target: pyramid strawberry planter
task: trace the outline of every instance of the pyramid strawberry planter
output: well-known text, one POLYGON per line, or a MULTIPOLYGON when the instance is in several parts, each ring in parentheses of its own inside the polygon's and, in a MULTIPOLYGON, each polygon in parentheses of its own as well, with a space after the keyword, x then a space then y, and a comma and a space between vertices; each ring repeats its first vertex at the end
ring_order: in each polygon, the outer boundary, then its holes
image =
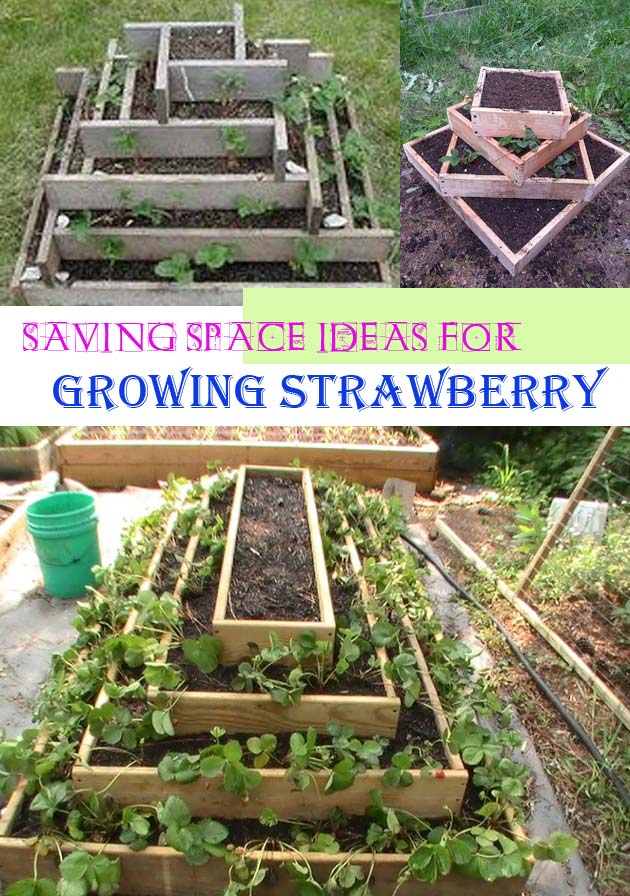
POLYGON ((345 80, 333 73, 331 54, 312 51, 310 41, 272 40, 252 45, 245 40, 242 8, 237 4, 231 22, 180 22, 127 24, 124 53, 111 40, 98 82, 88 69, 59 69, 56 82, 65 99, 57 114, 13 280, 13 289, 31 304, 240 304, 244 285, 279 285, 384 286, 390 283, 388 261, 393 234, 381 228, 373 212, 373 191, 366 165, 366 148, 345 80))
POLYGON ((465 101, 447 109, 449 125, 405 145, 404 150, 408 160, 512 275, 520 273, 584 208, 627 165, 630 154, 589 130, 590 116, 567 106, 559 73, 482 69, 477 91, 471 105, 465 101), (484 105, 488 96, 510 96, 511 81, 501 90, 496 84, 488 94, 488 77, 516 77, 514 89, 520 87, 537 92, 531 85, 546 82, 548 106, 558 105, 562 111, 524 112, 520 109, 507 111, 484 105))

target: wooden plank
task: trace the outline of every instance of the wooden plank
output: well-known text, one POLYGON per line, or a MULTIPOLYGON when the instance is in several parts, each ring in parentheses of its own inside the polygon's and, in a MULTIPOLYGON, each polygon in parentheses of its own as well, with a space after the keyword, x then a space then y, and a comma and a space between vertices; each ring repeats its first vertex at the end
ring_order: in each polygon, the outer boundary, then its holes
MULTIPOLYGON (((328 584, 328 579, 312 485, 308 471, 297 468, 273 467, 251 467, 243 465, 239 470, 234 493, 211 630, 221 640, 223 647, 221 662, 225 665, 232 665, 251 656, 250 643, 256 643, 261 649, 267 646, 272 632, 285 645, 297 640, 303 632, 313 632, 318 640, 334 643, 335 633, 335 617, 328 584), (289 620, 241 619, 229 617, 230 592, 236 546, 241 519, 245 487, 248 479, 255 475, 267 477, 278 476, 299 480, 304 500, 304 511, 309 529, 313 567, 318 593, 320 619, 315 621, 289 620)), ((333 651, 324 660, 326 667, 333 664, 333 651)))
POLYGON ((310 235, 317 235, 321 227, 323 215, 323 200, 319 168, 319 161, 314 137, 312 133, 312 120, 310 112, 307 116, 304 140, 307 172, 308 170, 309 183, 307 205, 307 228, 310 235))
POLYGON ((274 105, 274 142, 273 153, 274 175, 277 181, 282 182, 287 179, 286 165, 289 157, 289 149, 286 117, 278 105, 274 105))
POLYGON ((242 3, 234 3, 234 55, 236 60, 246 60, 246 42, 244 16, 244 11, 242 3))
POLYGON ((348 219, 348 227, 354 227, 354 222, 350 191, 342 151, 337 118, 333 108, 328 112, 327 119, 329 135, 332 149, 335 168, 337 189, 338 193, 341 212, 342 216, 348 219))
POLYGON ((408 161, 429 184, 438 192, 440 192, 439 175, 421 156, 421 149, 422 141, 439 133, 449 130, 448 125, 426 135, 426 137, 419 140, 415 139, 403 145, 403 150, 408 161))
POLYGON ((333 77, 334 58, 334 54, 326 52, 310 52, 308 58, 306 73, 307 79, 313 83, 320 84, 333 77))
POLYGON ((529 241, 519 252, 516 267, 516 273, 520 273, 528 264, 542 252, 555 236, 569 224, 585 207, 585 202, 571 202, 550 222, 529 241))
POLYGON ((590 114, 584 113, 570 124, 566 136, 560 141, 547 140, 540 144, 536 152, 530 152, 521 157, 517 156, 500 146, 497 140, 491 137, 482 137, 474 133, 471 121, 460 112, 465 105, 466 101, 446 109, 450 128, 471 147, 480 153, 498 169, 515 182, 520 185, 559 154, 563 152, 585 136, 591 120, 590 114))
POLYGON ((119 120, 127 121, 131 118, 135 88, 138 69, 137 63, 128 60, 119 115, 119 120))
POLYGON ((158 48, 158 53, 155 80, 155 96, 157 119, 160 124, 165 124, 169 121, 170 103, 169 73, 168 71, 170 52, 171 30, 170 25, 166 24, 161 27, 158 48))
POLYGON ((44 197, 44 189, 40 178, 50 170, 59 137, 64 113, 62 104, 57 107, 49 139, 39 173, 39 177, 25 227, 10 286, 10 294, 18 294, 21 289, 21 280, 28 257, 30 247, 33 240, 44 197))
POLYGON ((471 105, 471 117, 473 130, 478 136, 491 137, 502 137, 507 136, 524 137, 527 129, 531 129, 539 139, 558 140, 565 138, 571 121, 571 112, 560 72, 497 68, 481 66, 477 86, 471 105), (539 110, 522 110, 486 107, 482 106, 482 97, 486 76, 496 72, 516 73, 532 77, 554 79, 558 93, 560 110, 545 111, 539 110))
POLYGON ((630 153, 618 146, 606 140, 594 132, 588 131, 588 137, 596 141, 603 144, 614 150, 618 153, 619 157, 614 163, 597 177, 587 196, 587 201, 594 199, 615 177, 619 175, 630 159, 630 153))
POLYGON ((506 244, 502 242, 486 223, 461 198, 444 197, 448 204, 489 250, 512 275, 516 274, 517 255, 506 244))
MULTIPOLYGON (((150 55, 157 56, 161 28, 164 23, 160 22, 133 22, 124 25, 125 43, 129 51, 145 56, 150 55)), ((234 27, 234 21, 209 22, 199 21, 183 21, 169 22, 171 29, 186 28, 204 28, 210 26, 216 28, 225 28, 230 29, 234 27)))
MULTIPOLYGON (((224 858, 212 858, 203 866, 190 866, 184 855, 166 847, 152 846, 136 853, 123 845, 84 842, 78 847, 93 855, 104 855, 113 860, 120 860, 120 891, 128 896, 223 896, 227 883, 227 869, 224 858)), ((398 878, 408 863, 409 855, 360 853, 338 854, 308 853, 308 860, 316 879, 324 884, 334 867, 344 861, 362 868, 374 896, 410 896, 471 896, 470 878, 452 872, 432 884, 419 884, 414 878, 398 887, 398 878)), ((32 876, 36 848, 30 840, 2 838, 0 842, 0 876, 7 885, 32 876)), ((296 887, 288 881, 284 865, 295 860, 295 854, 269 850, 265 852, 253 852, 246 854, 252 867, 257 863, 273 869, 266 882, 257 888, 257 896, 296 896, 296 887)), ((491 882, 476 880, 474 886, 475 896, 521 896, 527 881, 520 876, 491 882)), ((52 850, 40 855, 37 862, 38 875, 55 881, 59 879, 57 851, 52 850)), ((78 848, 66 843, 59 845, 64 855, 78 848)))
POLYGON ((333 722, 351 726, 358 736, 395 736, 400 712, 400 702, 398 698, 383 696, 304 695, 298 705, 286 707, 274 702, 269 695, 202 692, 166 692, 167 697, 177 700, 172 715, 176 736, 207 733, 215 724, 234 734, 257 731, 273 733, 303 731, 312 726, 321 734, 328 733, 328 723, 333 722))
POLYGON ((229 78, 238 79, 239 85, 234 91, 234 95, 243 100, 267 100, 282 96, 288 82, 288 68, 285 60, 265 60, 248 59, 244 60, 196 60, 170 61, 168 66, 171 102, 195 102, 219 99, 227 87, 229 78))
POLYGON ((285 181, 279 182, 271 175, 242 174, 238 175, 96 175, 48 175, 41 178, 48 202, 64 211, 88 208, 92 210, 122 208, 129 208, 129 194, 133 205, 147 199, 162 209, 235 209, 239 197, 246 195, 254 199, 262 199, 282 208, 297 209, 306 207, 308 175, 289 175, 285 181))
POLYGON ((265 808, 272 809, 280 818, 324 819, 335 809, 354 815, 362 815, 371 801, 370 792, 375 789, 382 793, 388 807, 412 813, 424 819, 441 819, 460 813, 468 777, 466 772, 446 770, 439 777, 433 772, 411 771, 413 782, 409 787, 387 787, 383 782, 385 771, 371 769, 357 776, 352 786, 342 791, 330 794, 325 792, 325 785, 331 774, 327 771, 310 772, 310 785, 303 791, 296 791, 288 780, 284 769, 261 769, 261 784, 249 793, 247 801, 221 789, 222 779, 200 779, 185 785, 162 781, 154 767, 86 767, 76 764, 71 773, 76 789, 106 793, 120 805, 154 804, 172 795, 184 800, 194 816, 236 819, 257 818, 265 808))
MULTIPOLYGON (((93 122, 102 121, 106 102, 104 95, 108 88, 113 68, 114 60, 117 48, 117 40, 113 39, 109 41, 105 62, 103 66, 92 117, 93 122)), ((94 159, 86 151, 86 156, 83 161, 81 170, 83 174, 88 174, 93 171, 94 163, 94 159)))
POLYGON ((87 121, 81 124, 81 138, 85 152, 95 157, 112 159, 140 157, 145 158, 177 158, 185 151, 186 157, 194 158, 224 157, 228 154, 224 142, 226 128, 234 128, 243 133, 247 141, 247 156, 251 158, 271 157, 273 149, 274 119, 270 118, 239 119, 172 120, 166 125, 147 120, 134 120, 122 127, 118 120, 97 122, 87 121), (121 134, 133 135, 133 146, 120 145, 121 134))
MULTIPOLYGON (((447 525, 443 518, 439 517, 436 522, 438 530, 462 555, 465 559, 487 578, 493 582, 499 592, 529 624, 593 690, 623 724, 630 730, 630 708, 624 705, 608 686, 557 633, 542 620, 538 613, 517 595, 504 581, 497 577, 493 570, 447 525)), ((617 429, 611 426, 611 430, 617 429)))
POLYGON ((55 69, 55 84, 58 91, 64 96, 73 98, 77 97, 86 69, 82 67, 63 67, 55 69))
POLYGON ((311 41, 307 39, 266 39, 263 43, 264 47, 277 58, 286 60, 288 67, 288 71, 290 75, 297 75, 306 76, 308 68, 308 61, 311 45, 311 41))
MULTIPOLYGON (((286 262, 294 258, 296 241, 304 238, 304 231, 285 229, 254 230, 179 228, 117 228, 95 227, 91 230, 90 241, 81 243, 68 229, 56 229, 54 235, 55 245, 62 259, 77 260, 100 258, 100 246, 103 239, 120 239, 124 245, 124 260, 140 259, 150 261, 158 261, 177 252, 192 254, 210 243, 217 242, 235 246, 239 262, 271 261, 286 262)), ((388 260, 392 238, 391 231, 377 230, 356 231, 319 232, 317 240, 332 251, 331 260, 351 262, 375 262, 388 260)))

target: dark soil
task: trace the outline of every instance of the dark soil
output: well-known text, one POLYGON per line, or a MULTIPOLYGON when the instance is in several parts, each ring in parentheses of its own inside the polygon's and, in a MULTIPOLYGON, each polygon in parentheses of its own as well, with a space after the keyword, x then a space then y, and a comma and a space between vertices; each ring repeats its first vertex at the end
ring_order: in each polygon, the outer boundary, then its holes
POLYGON ((56 141, 53 155, 48 173, 56 173, 58 172, 65 143, 74 111, 75 102, 75 98, 66 98, 64 102, 62 119, 58 136, 56 141))
POLYGON ((287 120, 287 130, 289 149, 289 159, 299 165, 305 168, 307 167, 304 134, 304 130, 303 126, 294 124, 287 120))
MULTIPOLYGON (((571 154, 575 160, 571 163, 570 170, 566 175, 567 178, 574 179, 586 179, 586 173, 583 164, 579 144, 575 143, 562 154, 571 154)), ((546 166, 537 172, 533 177, 554 177, 553 171, 550 166, 546 166)), ((595 141, 590 141, 594 143, 595 141)))
POLYGON ((221 28, 176 28, 171 30, 170 51, 170 59, 175 60, 210 59, 219 58, 223 59, 234 58, 234 32, 232 28, 223 27, 221 28))
POLYGON ((216 210, 209 209, 193 211, 173 210, 166 211, 163 221, 153 221, 135 217, 132 212, 124 210, 106 210, 93 212, 93 219, 99 226, 131 228, 135 227, 180 228, 231 228, 240 229, 263 228, 291 228, 302 229, 306 227, 305 211, 297 209, 278 209, 262 214, 241 218, 236 210, 216 210))
POLYGON ((270 101, 258 100, 231 100, 226 103, 215 101, 189 102, 180 102, 172 103, 170 107, 171 119, 211 119, 234 118, 273 118, 273 105, 270 101))
POLYGON ((246 57, 250 59, 263 59, 270 58, 271 55, 268 49, 260 43, 251 41, 246 41, 246 57))
POLYGON ((44 229, 49 209, 48 204, 44 196, 41 202, 33 234, 31 241, 28 248, 26 263, 28 265, 34 265, 36 261, 40 244, 41 237, 44 229))
POLYGON ((118 97, 116 101, 106 103, 103 112, 103 118, 106 120, 114 120, 119 118, 123 89, 126 73, 126 62, 122 60, 114 60, 111 77, 109 83, 110 88, 118 88, 118 97))
MULTIPOLYGON (((501 175, 500 171, 482 156, 480 156, 464 165, 460 163, 456 168, 450 167, 450 173, 468 173, 476 175, 501 175)), ((578 144, 576 143, 564 152, 574 156, 575 161, 571 165, 571 171, 565 176, 573 179, 585 179, 586 177, 578 144)), ((462 158, 473 150, 462 140, 458 140, 456 147, 462 158)), ((554 177, 553 172, 549 166, 538 171, 533 177, 554 177)))
POLYGON ((566 201, 523 199, 499 199, 485 197, 483 198, 466 198, 467 203, 512 251, 517 252, 524 246, 549 222, 567 206, 566 201))
MULTIPOLYGON (((354 197, 361 198, 365 198, 365 187, 363 177, 357 177, 349 164, 344 159, 344 164, 351 196, 351 201, 354 197)), ((343 140, 350 129, 350 123, 348 117, 346 108, 344 107, 336 110, 336 114, 340 140, 343 147, 343 140)), ((355 227, 370 229, 373 225, 372 218, 372 212, 369 217, 354 218, 355 227)))
POLYGON ((585 145, 589 158, 593 174, 596 179, 608 168, 614 164, 619 158, 619 153, 607 146, 597 141, 586 135, 584 139, 585 145))
POLYGON ((509 274, 412 166, 403 157, 401 167, 401 286, 406 287, 602 287, 630 287, 630 269, 626 245, 630 240, 630 170, 626 170, 572 221, 522 273, 514 277, 509 274))
POLYGON ((324 134, 320 137, 316 137, 315 143, 318 159, 326 165, 332 172, 329 177, 321 181, 322 195, 324 214, 341 214, 341 208, 338 189, 336 173, 334 166, 334 159, 331 140, 328 129, 322 120, 317 122, 324 127, 324 134))
POLYGON ((514 72, 488 72, 485 78, 481 101, 481 107, 504 109, 523 110, 561 111, 561 106, 557 83, 553 77, 540 77, 514 72))
POLYGON ((413 149, 434 171, 439 172, 441 167, 440 159, 447 154, 449 145, 452 135, 450 129, 430 137, 419 140, 412 144, 413 149))
POLYGON ((273 161, 272 157, 264 158, 247 158, 229 159, 225 157, 204 157, 202 158, 139 158, 117 159, 100 159, 95 162, 95 170, 110 174, 264 174, 273 173, 273 161))
POLYGON ((154 90, 155 86, 156 60, 150 59, 145 61, 137 71, 135 82, 131 118, 144 120, 149 119, 156 119, 157 113, 154 90))
POLYGON ((310 533, 306 513, 306 503, 301 482, 294 479, 268 476, 246 478, 231 576, 227 616, 234 619, 319 620, 321 616, 315 578, 310 533))
MULTIPOLYGON (((234 263, 214 272, 207 269, 197 269, 195 273, 196 282, 291 282, 295 283, 306 282, 333 283, 338 282, 381 282, 379 267, 377 263, 349 263, 333 262, 320 265, 318 280, 312 282, 296 271, 287 263, 273 262, 259 262, 257 263, 234 263)), ((99 260, 64 261, 64 270, 70 273, 72 280, 146 281, 165 283, 164 279, 155 274, 153 262, 120 261, 113 264, 99 260)))

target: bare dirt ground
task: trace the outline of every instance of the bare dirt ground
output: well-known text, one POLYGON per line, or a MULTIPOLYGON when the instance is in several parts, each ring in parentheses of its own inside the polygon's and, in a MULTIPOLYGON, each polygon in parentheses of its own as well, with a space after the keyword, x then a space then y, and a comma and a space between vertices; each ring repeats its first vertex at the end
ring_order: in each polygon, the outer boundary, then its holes
MULTIPOLYGON (((516 705, 523 721, 531 735, 571 827, 580 842, 580 852, 600 896, 628 896, 627 882, 630 878, 630 823, 622 821, 611 799, 613 789, 593 775, 590 757, 559 716, 544 699, 496 630, 479 615, 473 614, 481 637, 494 657, 497 683, 505 698, 516 705)), ((437 535, 434 524, 437 514, 444 516, 449 526, 495 569, 509 544, 514 530, 514 510, 484 499, 461 504, 462 483, 455 483, 455 489, 445 500, 436 502, 425 499, 416 502, 416 515, 433 537, 433 550, 459 582, 465 586, 479 580, 445 538, 437 535)), ((601 748, 609 742, 613 715, 567 667, 558 656, 489 585, 483 602, 504 624, 513 638, 570 711, 582 724, 601 748)), ((591 630, 588 614, 581 618, 568 599, 550 620, 583 632, 597 644, 600 661, 614 664, 618 657, 619 644, 608 645, 591 630)), ((585 661, 594 659, 585 653, 585 661)))
POLYGON ((401 287, 630 287, 630 166, 581 213, 521 274, 512 277, 403 156, 401 163, 401 287))

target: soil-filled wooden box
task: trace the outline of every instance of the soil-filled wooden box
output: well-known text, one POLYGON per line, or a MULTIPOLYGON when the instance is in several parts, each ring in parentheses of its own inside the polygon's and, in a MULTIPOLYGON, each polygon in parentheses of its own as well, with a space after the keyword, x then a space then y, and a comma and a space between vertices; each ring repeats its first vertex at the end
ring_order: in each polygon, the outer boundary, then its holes
POLYGON ((571 119, 565 136, 559 140, 543 140, 535 151, 529 151, 520 156, 501 145, 496 138, 480 136, 475 133, 471 118, 471 108, 468 101, 464 101, 448 108, 447 113, 450 128, 471 147, 477 151, 500 171, 520 186, 529 178, 559 155, 584 137, 588 130, 591 119, 591 115, 571 108, 571 119))
MULTIPOLYGON (((309 470, 289 467, 258 467, 242 465, 238 471, 212 627, 213 633, 222 641, 222 664, 233 664, 252 655, 251 645, 267 646, 272 634, 287 645, 305 632, 313 632, 319 640, 333 644, 335 636, 335 616, 331 598, 315 499, 309 470)), ((328 660, 332 664, 332 648, 328 660)))
POLYGON ((537 138, 547 140, 559 140, 565 138, 571 121, 571 113, 560 71, 541 71, 495 68, 482 66, 471 108, 472 127, 476 135, 484 137, 524 137, 529 128, 537 138))
POLYGON ((256 441, 252 439, 176 440, 101 439, 91 438, 85 432, 74 430, 57 440, 59 463, 64 476, 81 482, 90 487, 107 487, 129 485, 151 487, 171 474, 195 479, 205 473, 209 462, 220 462, 222 466, 236 468, 243 464, 264 465, 288 465, 297 459, 306 466, 331 470, 343 477, 368 486, 381 488, 388 478, 401 477, 414 481, 419 492, 430 492, 435 484, 439 452, 437 444, 427 437, 423 444, 392 446, 369 444, 347 444, 294 441, 256 441))

